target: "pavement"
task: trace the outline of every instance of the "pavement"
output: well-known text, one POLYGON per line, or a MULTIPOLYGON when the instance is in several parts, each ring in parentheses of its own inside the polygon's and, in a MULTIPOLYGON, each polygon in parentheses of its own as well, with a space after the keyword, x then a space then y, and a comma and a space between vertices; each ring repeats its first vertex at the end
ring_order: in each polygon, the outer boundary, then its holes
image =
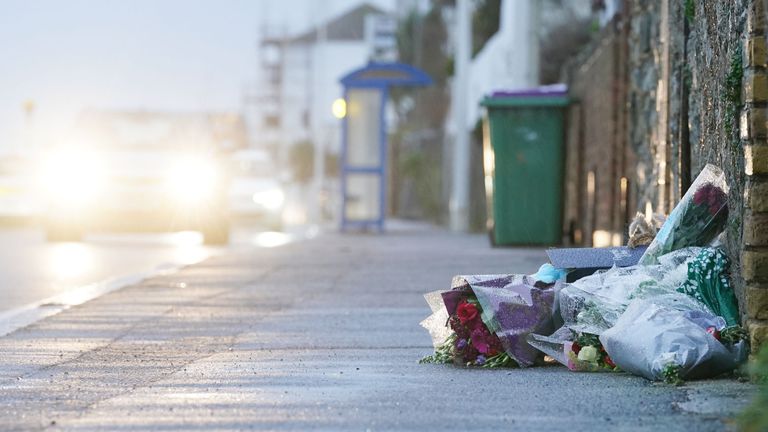
POLYGON ((558 365, 525 369, 478 370, 444 365, 420 365, 417 360, 431 352, 430 337, 417 324, 430 313, 421 294, 449 287, 452 275, 535 271, 545 259, 544 250, 519 248, 491 249, 485 236, 450 234, 440 229, 397 229, 384 235, 327 235, 270 249, 238 249, 107 294, 16 331, 0 339, 0 430, 132 431, 145 430, 494 430, 546 431, 617 430, 646 431, 716 431, 734 427, 730 417, 748 403, 755 388, 730 379, 701 381, 674 388, 621 373, 573 373, 558 365))

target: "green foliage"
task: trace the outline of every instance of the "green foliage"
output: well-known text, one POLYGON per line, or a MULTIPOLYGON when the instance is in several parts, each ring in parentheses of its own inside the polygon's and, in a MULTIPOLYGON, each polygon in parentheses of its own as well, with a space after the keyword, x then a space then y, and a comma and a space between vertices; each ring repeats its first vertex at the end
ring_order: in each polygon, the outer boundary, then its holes
POLYGON ((690 65, 686 63, 684 67, 683 74, 683 84, 688 91, 690 92, 690 90, 692 86, 693 78, 692 71, 690 65))
POLYGON ((680 376, 680 372, 681 368, 679 364, 670 363, 665 366, 662 372, 665 383, 676 386, 684 385, 684 380, 680 376))
POLYGON ((506 367, 511 368, 518 367, 518 364, 505 352, 496 355, 488 358, 485 362, 481 367, 486 368, 491 368, 506 367))
POLYGON ((419 364, 444 364, 453 363, 454 355, 454 348, 457 337, 455 333, 451 333, 451 335, 436 349, 434 354, 425 357, 419 360, 419 364))
POLYGON ((576 342, 582 347, 591 346, 598 347, 602 346, 598 336, 594 334, 586 333, 582 333, 577 337, 576 342))
POLYGON ((743 62, 741 49, 737 47, 732 55, 728 74, 725 81, 724 99, 726 104, 725 111, 725 130, 728 137, 733 137, 736 123, 737 123, 738 115, 741 108, 741 96, 743 73, 743 62))
POLYGON ((695 4, 694 0, 685 0, 684 8, 684 12, 686 19, 690 22, 692 22, 695 17, 695 4))
POLYGON ((749 336, 747 331, 740 326, 736 325, 736 326, 727 327, 720 332, 720 339, 722 343, 729 344, 734 344, 739 342, 743 340, 748 340, 749 336))
POLYGON ((433 5, 429 11, 423 15, 414 10, 404 19, 400 21, 396 36, 399 60, 406 63, 411 64, 424 70, 433 80, 436 86, 442 86, 448 81, 445 72, 448 63, 445 42, 448 38, 448 33, 443 20, 441 5, 433 5))
POLYGON ((600 32, 601 28, 599 20, 595 19, 590 22, 589 27, 589 32, 594 35, 596 35, 600 32))
POLYGON ((768 344, 762 348, 755 361, 751 366, 750 370, 754 379, 760 386, 758 393, 752 404, 739 415, 738 420, 739 429, 744 432, 758 432, 768 430, 768 397, 768 344))
POLYGON ((431 220, 439 220, 440 216, 444 213, 442 204, 441 195, 442 184, 441 179, 441 165, 434 163, 434 159, 428 154, 423 151, 412 149, 402 153, 399 162, 399 167, 400 175, 405 179, 411 179, 408 185, 414 194, 421 210, 424 216, 431 220))
POLYGON ((443 18, 443 8, 450 6, 450 0, 432 0, 429 12, 422 14, 415 10, 400 21, 397 33, 399 60, 423 69, 433 80, 434 84, 427 88, 415 90, 410 88, 393 88, 391 94, 397 116, 397 130, 390 140, 393 158, 392 170, 394 211, 397 216, 426 218, 439 223, 445 212, 442 195, 441 162, 443 136, 442 131, 449 102, 448 79, 451 66, 451 61, 447 54, 448 33, 443 18))

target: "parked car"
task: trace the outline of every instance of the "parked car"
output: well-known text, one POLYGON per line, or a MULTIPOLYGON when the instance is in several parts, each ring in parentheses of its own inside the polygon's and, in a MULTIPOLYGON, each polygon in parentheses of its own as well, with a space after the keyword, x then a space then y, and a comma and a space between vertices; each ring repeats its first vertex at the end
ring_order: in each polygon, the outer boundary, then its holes
POLYGON ((235 152, 231 154, 230 162, 231 166, 230 201, 230 207, 233 217, 257 221, 274 230, 282 230, 283 212, 286 197, 273 160, 270 154, 264 150, 250 149, 235 152))

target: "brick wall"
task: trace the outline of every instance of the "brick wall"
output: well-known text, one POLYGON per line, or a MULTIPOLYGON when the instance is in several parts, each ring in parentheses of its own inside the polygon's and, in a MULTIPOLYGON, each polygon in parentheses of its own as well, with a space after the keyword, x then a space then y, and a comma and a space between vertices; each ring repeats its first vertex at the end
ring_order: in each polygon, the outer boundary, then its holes
POLYGON ((766 50, 766 16, 762 1, 754 1, 748 7, 746 33, 743 44, 744 54, 743 96, 744 104, 741 114, 740 127, 740 135, 743 145, 745 162, 744 171, 746 175, 744 193, 745 202, 743 218, 743 228, 741 264, 741 276, 746 287, 746 316, 753 347, 765 344, 768 340, 768 150, 766 120, 766 113, 768 102, 768 76, 766 69, 768 58, 766 50))
POLYGON ((626 132, 627 112, 626 108, 627 52, 626 24, 620 19, 616 19, 605 28, 595 42, 570 62, 566 68, 570 94, 574 101, 569 110, 566 143, 566 171, 564 229, 566 243, 601 246, 617 245, 625 242, 624 235, 626 231, 627 213, 634 211, 634 206, 629 205, 627 182, 634 165, 634 153, 628 145, 626 132))

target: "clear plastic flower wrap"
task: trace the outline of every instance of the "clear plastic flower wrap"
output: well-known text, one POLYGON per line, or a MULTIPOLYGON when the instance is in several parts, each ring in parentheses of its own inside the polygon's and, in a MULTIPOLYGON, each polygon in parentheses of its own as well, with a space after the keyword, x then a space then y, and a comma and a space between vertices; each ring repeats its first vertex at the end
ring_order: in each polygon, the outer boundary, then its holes
POLYGON ((723 171, 714 165, 708 164, 702 170, 681 200, 672 211, 640 260, 640 264, 657 264, 659 257, 672 251, 687 247, 708 245, 724 230, 728 217, 727 197, 728 189, 723 171))
POLYGON ((421 321, 420 325, 428 331, 432 339, 433 345, 435 349, 439 348, 446 340, 450 336, 451 332, 446 323, 448 322, 449 316, 442 297, 442 291, 434 291, 423 295, 432 312, 430 316, 421 321))
POLYGON ((683 310, 698 310, 710 312, 707 307, 689 296, 676 292, 676 288, 686 281, 687 264, 697 256, 701 248, 684 248, 660 257, 659 264, 650 266, 641 265, 621 268, 616 267, 585 277, 565 286, 559 293, 560 313, 567 327, 579 333, 599 334, 613 326, 631 301, 636 298, 656 298, 658 302, 683 310))
POLYGON ((538 334, 529 334, 528 339, 529 344, 573 371, 586 372, 606 372, 618 370, 610 357, 603 347, 597 335, 586 333, 579 333, 563 326, 550 336, 546 336, 538 334))
POLYGON ((623 370, 653 380, 660 380, 668 378, 667 374, 671 371, 680 378, 691 379, 713 377, 732 370, 744 359, 745 342, 741 341, 727 346, 720 342, 715 335, 724 321, 711 314, 678 310, 658 303, 654 300, 635 299, 613 327, 602 334, 599 339, 615 364, 623 370))
POLYGON ((534 279, 528 276, 511 275, 493 280, 487 280, 481 277, 470 276, 465 279, 481 304, 483 312, 483 320, 487 327, 498 336, 507 354, 522 367, 532 366, 540 356, 540 352, 528 344, 527 336, 532 333, 552 333, 554 329, 553 317, 557 305, 555 301, 556 294, 563 282, 557 281, 551 285, 539 287, 534 279))

